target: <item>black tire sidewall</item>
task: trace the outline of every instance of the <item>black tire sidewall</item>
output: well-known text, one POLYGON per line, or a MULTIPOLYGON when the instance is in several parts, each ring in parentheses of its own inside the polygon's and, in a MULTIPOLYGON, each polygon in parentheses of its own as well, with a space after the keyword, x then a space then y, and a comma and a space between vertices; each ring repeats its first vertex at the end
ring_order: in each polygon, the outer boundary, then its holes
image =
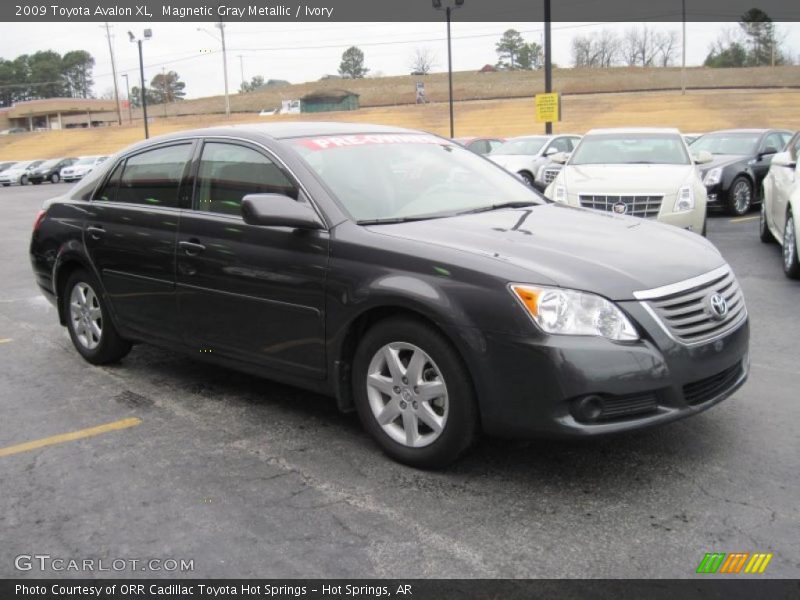
POLYGON ((84 359, 93 364, 105 364, 119 360, 130 350, 130 344, 121 339, 109 315, 109 310, 101 288, 96 278, 85 270, 79 268, 70 275, 65 285, 62 301, 67 327, 72 343, 84 359), (79 342, 73 327, 70 311, 70 300, 73 287, 82 282, 91 287, 97 297, 102 316, 102 333, 100 343, 93 349, 87 349, 79 342))
POLYGON ((56 184, 59 182, 60 178, 58 174, 56 173, 55 173, 51 175, 50 180, 52 184, 56 184))
POLYGON ((530 173, 523 171, 518 173, 523 179, 526 185, 527 185, 532 188, 535 188, 535 179, 530 173))
POLYGON ((762 201, 760 209, 759 222, 759 236, 761 241, 765 243, 770 243, 774 241, 774 237, 769 229, 767 222, 766 210, 766 202, 762 197, 762 201))
MULTIPOLYGON (((800 279, 800 257, 798 254, 798 241, 796 235, 795 237, 793 259, 792 263, 787 266, 785 260, 782 255, 783 270, 786 276, 792 279, 800 279)), ((795 217, 790 210, 787 216, 784 234, 784 243, 786 243, 786 231, 788 231, 790 226, 795 227, 794 219, 795 217)))
POLYGON ((363 426, 389 456, 402 463, 419 468, 440 468, 452 462, 470 446, 475 436, 477 424, 477 404, 469 373, 453 346, 438 330, 427 324, 412 318, 394 318, 376 324, 362 338, 354 358, 352 385, 356 408, 363 426), (444 378, 448 393, 448 415, 444 430, 434 442, 422 448, 410 448, 397 443, 386 434, 376 420, 369 405, 365 383, 369 364, 375 353, 382 347, 393 342, 406 342, 421 348, 433 359, 444 378))

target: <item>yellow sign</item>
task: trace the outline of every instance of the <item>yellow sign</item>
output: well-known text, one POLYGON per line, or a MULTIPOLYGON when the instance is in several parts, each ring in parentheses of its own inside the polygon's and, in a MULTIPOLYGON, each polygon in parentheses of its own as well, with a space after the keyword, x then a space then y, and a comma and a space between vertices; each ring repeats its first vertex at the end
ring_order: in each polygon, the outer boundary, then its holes
POLYGON ((535 116, 536 122, 541 123, 556 122, 561 120, 561 111, 560 94, 556 93, 549 93, 547 94, 537 94, 535 97, 535 116))

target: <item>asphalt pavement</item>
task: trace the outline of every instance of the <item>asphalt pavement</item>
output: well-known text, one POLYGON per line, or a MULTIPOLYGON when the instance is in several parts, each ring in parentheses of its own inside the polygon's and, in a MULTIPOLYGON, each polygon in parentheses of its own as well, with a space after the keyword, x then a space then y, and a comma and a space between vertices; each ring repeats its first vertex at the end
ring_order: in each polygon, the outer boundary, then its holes
POLYGON ((67 189, 65 184, 0 188, 0 532, 0 577, 172 576, 215 577, 576 578, 691 578, 706 552, 766 552, 775 554, 762 577, 800 578, 800 282, 791 282, 782 275, 779 248, 759 243, 756 212, 744 220, 715 215, 709 222, 709 237, 733 266, 746 295, 752 331, 750 380, 735 396, 699 416, 650 431, 579 443, 545 441, 513 442, 485 438, 453 468, 439 472, 416 471, 388 460, 363 432, 355 415, 340 415, 331 399, 213 366, 142 344, 117 366, 93 367, 80 358, 48 302, 36 290, 27 256, 31 224, 43 200, 67 189), (67 560, 160 560, 161 572, 143 571, 139 565, 109 572, 79 572, 26 566, 25 555, 67 560), (192 561, 193 571, 165 570, 168 560, 192 561), (52 438, 76 431, 81 439, 52 438), (43 439, 44 447, 18 446, 43 439))

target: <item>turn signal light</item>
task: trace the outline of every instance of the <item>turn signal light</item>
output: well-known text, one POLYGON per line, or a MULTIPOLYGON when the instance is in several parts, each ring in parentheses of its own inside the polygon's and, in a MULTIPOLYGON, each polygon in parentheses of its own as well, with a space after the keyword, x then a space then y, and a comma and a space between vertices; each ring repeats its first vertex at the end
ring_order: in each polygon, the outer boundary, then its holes
POLYGON ((46 210, 41 209, 43 210, 39 210, 35 218, 33 226, 33 232, 38 231, 39 228, 46 215, 46 210))

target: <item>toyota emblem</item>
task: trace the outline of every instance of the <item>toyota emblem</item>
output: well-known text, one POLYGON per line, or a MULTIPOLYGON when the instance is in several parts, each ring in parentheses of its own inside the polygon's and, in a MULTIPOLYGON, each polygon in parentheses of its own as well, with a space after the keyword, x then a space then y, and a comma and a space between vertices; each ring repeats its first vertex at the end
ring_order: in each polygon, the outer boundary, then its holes
POLYGON ((726 299, 720 293, 714 293, 709 297, 708 302, 709 309, 712 317, 717 320, 722 320, 727 316, 729 309, 726 299))

